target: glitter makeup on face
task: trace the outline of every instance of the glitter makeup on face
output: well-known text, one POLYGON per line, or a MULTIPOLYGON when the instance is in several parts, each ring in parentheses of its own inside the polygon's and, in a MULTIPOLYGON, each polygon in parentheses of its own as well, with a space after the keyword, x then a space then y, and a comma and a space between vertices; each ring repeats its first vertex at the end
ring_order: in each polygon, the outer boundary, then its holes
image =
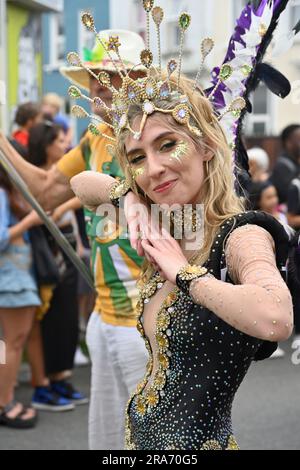
POLYGON ((189 146, 187 142, 183 141, 182 141, 178 143, 175 150, 171 155, 171 159, 174 159, 178 161, 179 162, 181 162, 181 160, 184 156, 188 154, 189 146))
POLYGON ((145 168, 143 167, 144 168, 132 169, 132 176, 134 180, 138 177, 143 175, 145 172, 145 168))

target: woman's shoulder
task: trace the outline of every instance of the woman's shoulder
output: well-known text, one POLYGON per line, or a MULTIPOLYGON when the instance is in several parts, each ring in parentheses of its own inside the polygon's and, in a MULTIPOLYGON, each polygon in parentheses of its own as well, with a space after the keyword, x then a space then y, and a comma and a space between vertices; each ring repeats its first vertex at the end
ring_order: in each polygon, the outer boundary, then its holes
POLYGON ((225 267, 226 253, 231 246, 231 251, 238 252, 254 250, 258 240, 265 243, 266 247, 271 246, 275 253, 277 266, 280 268, 286 264, 289 248, 289 236, 280 222, 270 215, 261 211, 246 211, 230 217, 223 222, 212 246, 208 263, 211 267, 211 271, 218 275, 220 268, 225 267), (240 248, 236 249, 237 245, 240 248))
POLYGON ((287 242, 289 238, 288 234, 281 222, 280 222, 272 215, 262 211, 252 210, 254 211, 248 211, 238 214, 232 218, 231 230, 229 231, 232 232, 237 230, 241 233, 243 232, 239 229, 244 226, 248 228, 243 230, 257 231, 261 233, 268 232, 274 238, 278 238, 283 241, 287 242), (255 228, 250 228, 253 226, 255 228))
POLYGON ((233 242, 232 240, 236 241, 249 240, 253 240, 253 237, 261 237, 273 242, 273 238, 269 231, 263 227, 259 225, 252 223, 247 223, 237 227, 230 233, 228 238, 227 245, 233 242))
POLYGON ((229 234, 231 237, 246 237, 259 236, 273 242, 275 250, 282 256, 286 257, 288 252, 290 235, 284 227, 274 216, 262 211, 249 211, 239 214, 235 218, 235 223, 232 224, 232 229, 229 234))
POLYGON ((249 261, 251 259, 255 260, 257 256, 257 251, 265 251, 263 252, 272 251, 274 254, 276 250, 275 245, 275 241, 270 232, 259 225, 253 224, 246 224, 238 227, 231 232, 226 243, 225 254, 227 261, 232 260, 245 260, 249 261))

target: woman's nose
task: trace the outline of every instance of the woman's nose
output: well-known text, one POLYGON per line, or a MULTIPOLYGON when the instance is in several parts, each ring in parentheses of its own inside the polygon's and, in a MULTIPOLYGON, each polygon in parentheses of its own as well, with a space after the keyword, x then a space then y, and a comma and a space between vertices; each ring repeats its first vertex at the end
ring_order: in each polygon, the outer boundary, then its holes
POLYGON ((149 177, 155 178, 159 176, 165 172, 165 167, 163 163, 157 154, 150 154, 152 155, 148 155, 148 173, 149 177))

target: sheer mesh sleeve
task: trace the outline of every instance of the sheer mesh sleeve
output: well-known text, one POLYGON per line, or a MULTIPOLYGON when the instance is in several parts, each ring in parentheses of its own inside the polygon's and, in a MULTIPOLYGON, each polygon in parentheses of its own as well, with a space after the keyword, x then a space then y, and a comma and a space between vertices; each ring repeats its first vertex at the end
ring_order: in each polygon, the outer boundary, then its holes
POLYGON ((229 274, 235 285, 221 281, 211 277, 196 279, 191 283, 190 294, 194 301, 205 306, 225 321, 239 330, 257 338, 276 341, 286 339, 291 333, 292 329, 293 307, 290 293, 277 268, 274 250, 274 241, 270 234, 264 229, 256 225, 245 225, 234 230, 228 239, 225 251, 226 262, 229 274))

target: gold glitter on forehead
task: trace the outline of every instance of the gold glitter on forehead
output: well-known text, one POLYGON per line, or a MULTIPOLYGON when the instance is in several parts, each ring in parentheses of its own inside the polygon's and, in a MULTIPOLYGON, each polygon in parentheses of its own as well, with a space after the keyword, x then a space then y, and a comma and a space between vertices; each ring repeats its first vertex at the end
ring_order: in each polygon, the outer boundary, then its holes
POLYGON ((184 141, 180 141, 176 147, 175 151, 171 154, 171 159, 174 159, 178 161, 179 162, 181 162, 181 159, 188 154, 189 147, 188 143, 184 141))

